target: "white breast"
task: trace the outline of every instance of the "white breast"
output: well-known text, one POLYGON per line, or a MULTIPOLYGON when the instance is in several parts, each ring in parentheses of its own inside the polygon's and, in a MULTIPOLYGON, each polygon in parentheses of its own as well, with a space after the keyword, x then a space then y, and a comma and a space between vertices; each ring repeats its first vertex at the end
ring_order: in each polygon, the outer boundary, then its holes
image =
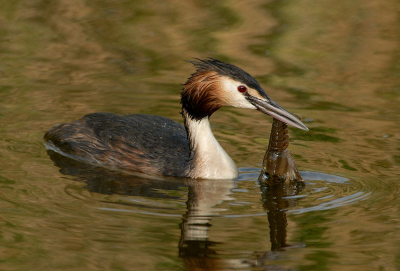
POLYGON ((198 121, 190 119, 184 112, 184 116, 186 119, 186 126, 187 126, 192 153, 191 154, 191 167, 188 176, 192 178, 217 179, 235 179, 238 175, 238 169, 233 161, 220 145, 212 133, 208 117, 198 121))

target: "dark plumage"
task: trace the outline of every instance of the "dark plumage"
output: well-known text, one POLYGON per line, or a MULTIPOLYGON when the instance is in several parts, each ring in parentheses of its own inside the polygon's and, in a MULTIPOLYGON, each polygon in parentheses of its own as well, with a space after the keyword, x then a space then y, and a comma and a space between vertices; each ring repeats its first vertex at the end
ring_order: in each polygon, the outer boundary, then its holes
POLYGON ((157 174, 173 176, 181 176, 187 168, 189 157, 189 144, 184 126, 165 117, 141 114, 121 116, 109 113, 94 113, 85 116, 79 120, 69 123, 58 125, 49 130, 44 136, 45 140, 55 146, 62 152, 80 160, 96 164, 105 164, 112 168, 127 169, 152 174, 157 174))
POLYGON ((231 64, 227 63, 211 58, 206 60, 196 59, 199 61, 188 61, 191 63, 197 68, 197 72, 202 71, 214 71, 220 75, 227 76, 244 84, 251 88, 253 88, 257 90, 261 90, 262 93, 265 94, 260 85, 252 76, 243 70, 236 66, 231 64))

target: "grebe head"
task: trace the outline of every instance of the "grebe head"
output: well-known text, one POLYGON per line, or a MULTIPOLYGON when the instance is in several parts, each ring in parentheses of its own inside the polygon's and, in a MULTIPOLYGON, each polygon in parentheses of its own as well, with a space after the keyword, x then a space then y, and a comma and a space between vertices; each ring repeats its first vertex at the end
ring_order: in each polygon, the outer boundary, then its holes
POLYGON ((181 96, 181 102, 183 108, 191 119, 198 120, 211 116, 214 112, 223 106, 230 106, 242 108, 256 109, 292 126, 305 130, 309 130, 298 118, 269 98, 260 85, 251 75, 236 66, 213 59, 199 60, 197 61, 188 61, 195 66, 197 70, 188 80, 185 84, 181 96))

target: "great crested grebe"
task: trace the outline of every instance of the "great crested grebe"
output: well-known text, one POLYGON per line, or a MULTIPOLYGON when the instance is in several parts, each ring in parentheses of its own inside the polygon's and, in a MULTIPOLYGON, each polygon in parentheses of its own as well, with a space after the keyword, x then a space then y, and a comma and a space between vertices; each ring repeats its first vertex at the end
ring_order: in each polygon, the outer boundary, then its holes
POLYGON ((309 130, 300 120, 269 98, 256 80, 246 72, 236 66, 213 59, 190 61, 197 69, 183 86, 183 90, 181 94, 182 114, 184 121, 184 126, 172 120, 160 116, 140 114, 121 116, 109 113, 97 113, 89 114, 78 120, 68 123, 57 125, 49 130, 44 136, 46 148, 72 158, 108 167, 159 175, 209 179, 232 179, 238 177, 238 169, 232 160, 219 144, 212 133, 209 122, 209 118, 215 111, 224 106, 231 106, 241 108, 257 109, 262 112, 291 125, 304 130, 309 130))

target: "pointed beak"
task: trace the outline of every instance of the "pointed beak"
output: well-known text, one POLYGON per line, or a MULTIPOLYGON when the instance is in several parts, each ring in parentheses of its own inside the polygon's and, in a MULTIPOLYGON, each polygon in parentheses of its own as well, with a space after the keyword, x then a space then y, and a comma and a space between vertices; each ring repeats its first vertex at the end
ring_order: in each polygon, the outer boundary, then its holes
POLYGON ((309 129, 295 116, 282 107, 271 99, 260 99, 256 97, 250 96, 246 97, 249 101, 251 103, 260 111, 268 115, 272 116, 272 117, 290 125, 297 128, 308 131, 309 129))

